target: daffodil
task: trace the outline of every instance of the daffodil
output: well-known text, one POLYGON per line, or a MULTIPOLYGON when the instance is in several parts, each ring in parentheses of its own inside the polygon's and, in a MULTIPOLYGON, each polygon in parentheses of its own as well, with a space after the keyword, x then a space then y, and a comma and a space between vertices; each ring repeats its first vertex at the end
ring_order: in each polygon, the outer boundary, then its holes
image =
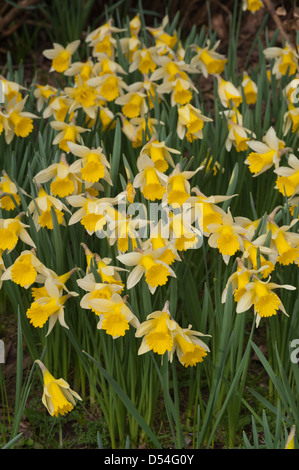
POLYGON ((217 74, 216 75, 218 82, 218 95, 222 104, 225 108, 229 108, 234 107, 238 108, 239 106, 243 101, 242 95, 238 89, 237 89, 233 83, 224 79, 217 74))
POLYGON ((149 48, 143 46, 142 48, 138 49, 133 53, 132 62, 129 67, 129 73, 136 71, 134 70, 138 70, 143 74, 149 75, 148 74, 153 72, 157 67, 156 59, 157 51, 156 47, 147 47, 149 48))
POLYGON ((124 90, 127 90, 127 85, 122 78, 115 73, 112 74, 110 73, 104 75, 92 78, 87 81, 87 85, 88 85, 96 89, 100 97, 108 102, 112 102, 118 97, 124 93, 124 90))
POLYGON ((154 163, 155 168, 160 172, 165 173, 169 167, 169 166, 174 167, 175 165, 171 153, 180 154, 179 150, 166 146, 165 141, 158 141, 156 138, 152 139, 144 145, 140 152, 140 155, 145 154, 149 156, 154 163))
POLYGON ((40 112, 43 108, 45 104, 48 104, 49 100, 57 95, 58 90, 54 87, 50 85, 36 85, 36 87, 34 91, 34 97, 35 97, 37 101, 36 100, 37 111, 40 112))
POLYGON ((148 108, 146 101, 146 97, 147 97, 146 93, 138 91, 129 91, 129 92, 116 99, 115 103, 122 106, 122 112, 128 119, 146 115, 148 108))
POLYGON ((49 324, 46 336, 48 336, 58 320, 61 326, 68 329, 64 316, 64 305, 71 295, 70 292, 62 296, 62 290, 58 288, 58 287, 50 275, 46 279, 44 284, 45 292, 43 297, 38 296, 26 311, 26 315, 32 325, 36 328, 42 328, 48 320, 49 324))
POLYGON ((33 221, 36 227, 37 231, 43 228, 47 228, 53 230, 53 226, 52 208, 55 213, 57 220, 58 224, 65 225, 64 213, 63 211, 70 213, 70 211, 66 205, 59 199, 49 194, 41 186, 39 189, 38 196, 31 201, 28 206, 28 209, 33 218, 33 221))
POLYGON ((181 212, 176 214, 172 212, 169 213, 169 218, 170 240, 174 240, 176 250, 181 251, 185 251, 189 249, 194 249, 200 247, 202 243, 202 234, 201 230, 191 225, 192 210, 188 203, 187 208, 183 205, 181 212))
POLYGON ((198 227, 202 230, 203 234, 207 236, 210 232, 209 227, 210 224, 221 224, 223 216, 227 213, 221 208, 216 204, 226 201, 230 199, 235 196, 225 196, 217 195, 207 196, 203 193, 197 188, 192 188, 191 192, 195 193, 197 196, 190 196, 187 203, 191 205, 192 215, 191 221, 196 223, 198 227))
POLYGON ((148 115, 133 118, 129 120, 121 115, 122 123, 122 130, 127 137, 132 143, 132 148, 137 148, 143 145, 147 141, 154 137, 156 138, 157 134, 155 128, 156 125, 158 124, 162 125, 163 123, 154 118, 152 118, 148 115))
POLYGON ((57 417, 60 415, 64 415, 72 411, 76 403, 74 398, 81 401, 81 397, 73 390, 72 390, 67 382, 61 378, 56 380, 45 366, 39 359, 35 361, 39 366, 43 374, 44 385, 44 389, 42 398, 42 402, 51 416, 57 417))
POLYGON ((257 86, 255 82, 250 78, 247 72, 243 72, 243 76, 241 84, 245 97, 246 102, 248 105, 255 104, 257 99, 257 86))
POLYGON ((75 82, 77 85, 80 82, 86 83, 89 78, 91 78, 96 75, 96 73, 94 69, 94 64, 91 58, 89 58, 84 62, 80 62, 80 61, 72 63, 69 67, 64 73, 64 75, 69 76, 74 76, 75 82))
POLYGON ((109 162, 104 154, 103 150, 100 146, 96 148, 89 148, 84 145, 80 145, 73 142, 68 142, 68 146, 72 154, 79 158, 79 159, 70 166, 70 171, 77 173, 81 173, 82 179, 88 182, 93 183, 97 182, 101 179, 105 180, 111 185, 112 183, 109 172, 110 166, 109 162))
POLYGON ((294 75, 298 70, 298 55, 294 48, 287 44, 283 47, 269 47, 264 50, 264 54, 266 58, 270 60, 274 59, 274 64, 272 70, 272 72, 278 79, 288 74, 290 76, 294 75))
POLYGON ((39 118, 38 116, 30 112, 23 110, 28 96, 28 94, 25 98, 17 102, 15 97, 10 101, 10 105, 8 109, 7 121, 5 126, 5 138, 7 145, 11 142, 14 136, 25 138, 33 131, 33 119, 39 118))
POLYGON ((174 35, 170 35, 166 30, 167 25, 169 21, 169 19, 168 15, 165 15, 160 26, 153 28, 155 27, 147 27, 147 30, 152 34, 154 38, 167 46, 168 48, 173 49, 177 43, 178 40, 177 35, 174 31, 174 35))
POLYGON ((59 132, 55 137, 52 143, 54 145, 58 144, 59 148, 65 152, 69 154, 70 150, 68 146, 68 142, 83 142, 81 135, 81 133, 89 131, 89 129, 84 128, 80 126, 76 125, 75 121, 68 122, 56 121, 51 121, 50 126, 55 130, 59 132))
POLYGON ((299 160, 294 154, 290 154, 288 158, 288 167, 280 166, 273 171, 278 175, 275 188, 277 188, 282 195, 286 195, 287 197, 291 197, 299 192, 299 160))
POLYGON ((249 170, 256 176, 257 176, 266 171, 274 165, 278 169, 280 159, 283 154, 290 151, 290 149, 285 147, 285 143, 277 137, 275 129, 271 126, 268 130, 263 138, 263 142, 255 141, 249 141, 248 145, 253 151, 248 156, 245 162, 249 166, 249 170))
POLYGON ((14 218, 0 219, 0 249, 10 251, 14 249, 19 239, 24 243, 36 249, 36 247, 32 239, 26 230, 29 226, 20 221, 23 214, 20 214, 14 218))
POLYGON ((203 168, 200 166, 194 171, 181 171, 178 163, 171 173, 168 178, 166 187, 167 189, 167 201, 170 206, 176 207, 181 206, 189 199, 190 195, 190 184, 189 180, 199 171, 203 168))
POLYGON ((284 136, 288 133, 291 128, 291 133, 294 133, 298 130, 299 126, 299 108, 289 103, 288 107, 288 111, 285 112, 284 117, 284 136))
POLYGON ((12 265, 6 269, 4 273, 2 274, 1 281, 10 280, 24 288, 27 289, 36 281, 38 280, 41 275, 43 280, 45 276, 49 276, 51 275, 47 267, 42 263, 40 261, 32 250, 24 250, 16 259, 12 265))
POLYGON ((95 278, 93 273, 89 273, 83 278, 77 279, 77 283, 80 288, 87 292, 80 300, 80 305, 83 309, 92 310, 98 317, 103 313, 97 310, 90 305, 90 299, 103 299, 110 300, 114 293, 120 293, 123 288, 120 284, 104 283, 96 282, 95 278))
POLYGON ((163 355, 167 352, 170 352, 173 348, 173 340, 174 332, 177 327, 177 323, 172 318, 169 311, 168 304, 167 302, 161 311, 155 311, 148 315, 145 321, 140 324, 135 333, 136 338, 143 337, 141 344, 138 351, 138 356, 151 350, 159 355, 163 355))
POLYGON ((80 194, 67 197, 67 201, 72 207, 79 208, 76 212, 73 213, 69 220, 68 224, 71 225, 75 224, 79 222, 83 225, 88 234, 91 235, 96 232, 102 230, 107 223, 105 215, 106 207, 112 204, 117 203, 118 199, 108 198, 99 198, 86 194, 80 194))
POLYGON ((127 270, 123 268, 111 265, 111 258, 102 258, 96 253, 92 253, 85 243, 81 243, 81 245, 84 249, 85 254, 87 263, 86 274, 91 274, 94 268, 100 277, 102 283, 114 284, 124 287, 121 277, 119 273, 127 270))
POLYGON ((250 137, 255 139, 255 134, 250 130, 243 126, 243 119, 241 113, 236 109, 231 110, 227 110, 223 113, 227 120, 228 128, 229 132, 225 144, 227 151, 230 151, 233 145, 235 147, 237 152, 244 151, 248 149, 248 142, 250 141, 250 137))
POLYGON ((76 40, 68 44, 66 47, 64 47, 57 43, 53 43, 54 49, 47 49, 42 52, 44 56, 52 61, 52 63, 50 71, 56 71, 62 73, 66 71, 69 67, 71 63, 72 56, 76 51, 80 44, 80 40, 76 40))
POLYGON ((258 326, 261 318, 266 318, 277 314, 278 310, 280 310, 287 315, 284 307, 279 297, 272 290, 278 288, 280 289, 295 290, 296 288, 290 285, 279 285, 270 281, 270 277, 267 281, 260 280, 257 276, 253 276, 252 280, 247 284, 245 293, 240 298, 237 304, 236 312, 239 313, 245 312, 254 306, 254 312, 256 316, 256 326, 258 326))
POLYGON ((202 362, 207 355, 210 350, 208 346, 198 336, 207 336, 199 332, 191 329, 192 327, 190 324, 188 328, 182 328, 177 325, 174 335, 174 347, 170 354, 170 361, 172 360, 173 352, 176 353, 180 363, 185 367, 194 366, 202 362))
POLYGON ((139 236, 138 231, 143 228, 148 224, 148 221, 139 217, 134 217, 125 213, 123 213, 119 210, 114 210, 112 218, 109 214, 109 210, 107 210, 107 219, 109 235, 108 238, 111 246, 117 242, 117 247, 120 252, 127 252, 131 245, 131 249, 134 250, 138 246, 139 236))
POLYGON ((242 0, 243 2, 243 10, 245 11, 247 10, 253 13, 254 13, 264 7, 264 4, 262 0, 242 0))
POLYGON ((178 77, 171 81, 165 82, 157 87, 157 92, 161 95, 166 93, 166 94, 170 93, 170 98, 171 106, 183 106, 187 104, 192 100, 193 96, 192 91, 198 93, 198 91, 194 85, 188 80, 183 79, 178 77))
POLYGON ((238 251, 243 249, 243 240, 241 236, 246 231, 243 227, 235 223, 235 222, 228 208, 228 212, 222 218, 221 223, 213 223, 208 226, 209 231, 211 232, 208 239, 208 244, 213 248, 217 248, 222 255, 224 262, 227 264, 231 256, 232 256, 238 251))
POLYGON ((299 221, 296 219, 293 220, 290 225, 284 225, 279 227, 269 215, 268 226, 269 230, 271 230, 271 247, 276 249, 277 255, 277 262, 283 265, 288 265, 294 263, 298 263, 299 257, 299 234, 289 230, 299 221))
POLYGON ((39 185, 47 182, 51 180, 50 190, 54 196, 58 196, 63 198, 75 192, 78 187, 78 183, 75 172, 71 170, 69 165, 66 160, 65 155, 66 154, 62 154, 60 162, 49 165, 49 167, 37 173, 37 174, 34 178, 35 183, 39 185))
POLYGON ((115 292, 112 295, 110 299, 100 298, 89 298, 89 303, 92 308, 100 313, 100 319, 96 328, 105 330, 107 334, 111 335, 115 339, 125 335, 126 331, 129 330, 129 325, 131 325, 135 328, 138 328, 139 324, 139 320, 133 313, 127 305, 125 299, 115 292))
POLYGON ((73 102, 73 100, 69 98, 63 93, 58 96, 50 98, 48 104, 43 111, 43 118, 47 119, 53 116, 54 120, 60 122, 64 122, 68 116, 68 121, 71 122, 75 119, 75 112, 70 112, 70 108, 73 102))
POLYGON ((160 260, 163 253, 168 247, 163 247, 155 250, 149 248, 146 251, 140 250, 134 252, 126 253, 117 256, 117 259, 126 266, 135 266, 130 273, 127 280, 127 288, 130 289, 134 287, 140 280, 143 275, 144 275, 150 291, 153 294, 158 286, 164 285, 167 283, 169 276, 176 277, 174 271, 164 262, 160 260))
POLYGON ((180 139, 183 139, 186 135, 187 140, 191 142, 195 139, 203 139, 203 127, 206 122, 211 122, 212 119, 202 114, 199 108, 195 108, 192 104, 188 103, 184 106, 180 106, 178 109, 178 113, 177 134, 180 139))
POLYGON ((209 76, 207 75, 221 74, 224 70, 227 61, 226 57, 222 54, 215 51, 219 47, 220 41, 217 41, 212 47, 210 44, 210 40, 207 40, 207 44, 206 47, 202 47, 195 45, 192 46, 192 49, 195 53, 190 62, 191 66, 198 68, 205 78, 209 76))
POLYGON ((9 177, 7 173, 3 170, 3 175, 0 179, 0 205, 1 209, 8 211, 12 210, 19 206, 21 201, 18 192, 18 190, 15 184, 9 177))
POLYGON ((139 172, 135 177, 133 183, 133 188, 140 188, 141 191, 145 198, 151 201, 161 200, 166 192, 166 184, 167 179, 164 174, 163 174, 157 170, 154 163, 146 153, 143 153, 138 157, 137 164, 139 172))

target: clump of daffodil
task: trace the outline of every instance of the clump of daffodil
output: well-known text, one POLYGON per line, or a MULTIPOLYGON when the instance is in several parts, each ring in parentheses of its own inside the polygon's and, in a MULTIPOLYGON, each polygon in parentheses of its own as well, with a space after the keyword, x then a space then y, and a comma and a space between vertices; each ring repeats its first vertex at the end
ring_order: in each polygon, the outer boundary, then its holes
POLYGON ((257 176, 266 171, 274 165, 277 169, 282 155, 290 151, 291 149, 285 147, 285 142, 277 137, 275 129, 271 126, 268 130, 263 138, 263 142, 255 141, 249 141, 248 145, 253 152, 250 153, 245 161, 245 163, 249 165, 249 170, 256 176, 257 176))
POLYGON ((21 222, 21 217, 25 214, 22 213, 13 218, 0 219, 0 249, 10 251, 14 249, 19 239, 24 243, 31 246, 31 247, 36 248, 36 246, 32 239, 26 230, 26 228, 30 226, 21 222))
POLYGON ((74 398, 81 401, 81 397, 73 390, 72 390, 67 382, 63 378, 55 379, 49 371, 45 366, 39 359, 35 361, 39 366, 43 374, 44 386, 43 394, 42 398, 42 402, 51 416, 57 417, 60 415, 64 415, 72 411, 76 403, 74 398))
POLYGON ((141 344, 138 351, 139 355, 152 351, 162 356, 167 353, 169 362, 172 362, 174 353, 176 353, 180 363, 186 367, 193 366, 202 361, 209 351, 208 346, 197 336, 204 336, 202 333, 191 330, 191 324, 187 329, 182 329, 176 321, 171 316, 169 309, 169 302, 167 301, 161 311, 155 311, 148 315, 146 319, 137 329, 135 335, 137 337, 143 337, 141 344))
POLYGON ((65 225, 64 212, 72 213, 71 212, 68 207, 59 199, 46 192, 44 188, 39 185, 38 196, 31 201, 28 206, 28 210, 32 216, 37 232, 42 228, 46 228, 53 231, 53 222, 52 209, 55 213, 58 225, 65 225))
POLYGON ((256 317, 256 326, 258 326, 261 318, 267 318, 277 314, 280 309, 286 316, 287 314, 281 301, 277 294, 272 291, 277 288, 282 289, 293 290, 297 289, 290 285, 280 285, 269 281, 271 280, 270 276, 267 281, 262 281, 257 275, 253 275, 251 281, 246 286, 246 291, 240 298, 237 303, 236 312, 241 313, 247 311, 253 306, 256 317))
POLYGON ((4 169, 2 175, 0 179, 0 207, 2 210, 9 211, 14 209, 19 206, 21 201, 18 192, 18 190, 15 184, 8 175, 4 169))
POLYGON ((24 288, 27 289, 42 276, 42 280, 46 276, 50 276, 51 274, 47 267, 39 260, 35 253, 33 248, 31 251, 27 250, 22 251, 20 255, 16 258, 12 265, 6 269, 4 273, 2 274, 1 281, 10 280, 24 288))
POLYGON ((56 43, 53 44, 54 48, 52 49, 47 49, 42 52, 44 56, 52 61, 51 67, 50 71, 56 71, 62 73, 66 71, 69 67, 71 63, 71 59, 73 54, 75 53, 79 46, 81 40, 75 40, 64 47, 60 44, 56 43))
POLYGON ((191 60, 190 64, 194 67, 198 68, 205 78, 209 75, 220 74, 224 71, 225 66, 227 62, 227 58, 222 54, 215 51, 219 47, 220 41, 217 41, 212 47, 209 38, 205 47, 200 47, 196 45, 192 45, 192 49, 195 53, 191 60))
POLYGON ((145 250, 139 248, 132 252, 122 254, 117 256, 117 259, 126 266, 134 266, 129 275, 127 281, 127 288, 130 289, 134 287, 140 280, 143 275, 144 275, 150 291, 153 294, 159 286, 165 285, 167 283, 169 276, 176 277, 175 273, 165 262, 161 260, 161 256, 167 248, 167 246, 161 248, 155 249, 148 248, 145 250))
POLYGON ((298 72, 298 60, 299 56, 295 49, 288 44, 283 47, 269 47, 264 50, 264 54, 266 58, 270 60, 274 59, 274 64, 272 69, 272 73, 279 79, 283 76, 287 75, 292 76, 298 72))
POLYGON ((196 139, 203 139, 203 127, 206 122, 211 122, 212 119, 202 114, 200 109, 195 107, 192 104, 188 103, 186 105, 178 107, 178 113, 177 132, 178 138, 183 139, 185 135, 189 143, 196 139))
POLYGON ((118 292, 112 294, 111 299, 99 298, 89 298, 89 303, 92 309, 100 313, 100 319, 96 328, 104 330, 115 339, 125 335, 126 331, 129 330, 129 325, 131 325, 135 328, 138 328, 139 324, 139 320, 133 313, 130 308, 126 304, 126 298, 121 297, 118 292))

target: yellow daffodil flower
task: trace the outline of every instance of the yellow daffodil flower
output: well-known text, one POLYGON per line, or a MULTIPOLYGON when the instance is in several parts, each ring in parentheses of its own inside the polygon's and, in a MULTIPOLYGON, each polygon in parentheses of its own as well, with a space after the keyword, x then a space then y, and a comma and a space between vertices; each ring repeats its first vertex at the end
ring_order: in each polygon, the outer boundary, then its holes
POLYGON ((117 258, 120 262, 128 266, 135 266, 130 273, 127 280, 127 288, 130 289, 134 287, 140 280, 143 275, 144 275, 150 291, 153 294, 158 286, 166 285, 169 276, 176 277, 174 271, 165 263, 161 259, 162 254, 168 247, 163 247, 155 250, 149 249, 145 251, 142 250, 118 255, 117 258))
POLYGON ((67 206, 58 199, 51 195, 47 194, 47 192, 41 187, 38 192, 38 196, 31 201, 28 206, 28 210, 32 215, 37 231, 39 231, 41 227, 46 228, 53 230, 53 222, 51 209, 52 207, 55 212, 58 224, 65 225, 64 215, 63 211, 70 213, 70 211, 67 206))
POLYGON ((277 314, 277 310, 281 310, 286 316, 287 314, 281 301, 277 295, 272 290, 277 288, 281 288, 291 290, 295 290, 296 288, 290 285, 279 285, 270 281, 270 279, 264 282, 254 275, 251 281, 246 285, 246 292, 242 295, 237 304, 236 312, 241 313, 250 309, 253 304, 254 308, 254 312, 256 316, 256 326, 258 326, 261 318, 266 318, 277 314))
POLYGON ((57 417, 60 415, 64 415, 68 413, 73 409, 76 404, 74 398, 81 401, 81 397, 73 390, 72 390, 67 382, 61 378, 56 380, 40 360, 35 361, 39 366, 43 374, 44 385, 44 389, 42 398, 42 402, 51 416, 57 417))
POLYGON ((210 41, 211 40, 207 40, 207 46, 202 48, 196 45, 192 45, 192 49, 195 53, 190 62, 191 66, 198 68, 205 78, 209 76, 207 75, 220 74, 224 71, 227 60, 225 56, 217 52, 216 51, 221 41, 217 41, 211 48, 210 41))
POLYGON ((26 230, 26 228, 30 226, 21 222, 21 218, 23 214, 20 214, 14 218, 4 219, 0 219, 0 249, 10 251, 14 249, 19 239, 24 243, 29 245, 34 248, 36 247, 32 239, 26 230))
POLYGON ((4 273, 2 274, 1 281, 10 280, 24 288, 27 289, 39 278, 39 275, 46 276, 50 276, 51 274, 49 270, 40 261, 37 257, 33 251, 24 250, 16 259, 12 265, 6 269, 4 273))
POLYGON ((100 298, 89 298, 89 303, 92 308, 100 313, 100 320, 96 328, 105 330, 107 334, 111 335, 115 339, 125 335, 126 331, 129 330, 130 323, 134 328, 138 328, 139 324, 139 320, 137 318, 126 304, 125 299, 115 292, 112 295, 110 299, 100 298))
POLYGON ((52 49, 48 49, 43 51, 43 55, 48 59, 52 60, 52 63, 50 71, 56 71, 62 73, 66 71, 69 67, 71 63, 71 57, 76 51, 80 44, 80 40, 76 40, 68 44, 65 48, 61 45, 56 43, 53 44, 54 48, 52 49))
POLYGON ((254 151, 250 153, 245 161, 245 163, 249 165, 249 170, 255 175, 253 176, 257 176, 266 171, 274 165, 278 169, 280 159, 282 155, 291 150, 285 147, 285 143, 277 137, 276 133, 272 125, 268 130, 263 138, 263 142, 253 141, 249 141, 248 146, 254 151))
POLYGON ((188 103, 184 106, 178 107, 178 114, 177 133, 178 137, 182 140, 185 135, 187 139, 190 143, 195 139, 203 139, 203 129, 205 122, 211 122, 212 119, 202 114, 199 108, 195 108, 192 104, 188 103))

